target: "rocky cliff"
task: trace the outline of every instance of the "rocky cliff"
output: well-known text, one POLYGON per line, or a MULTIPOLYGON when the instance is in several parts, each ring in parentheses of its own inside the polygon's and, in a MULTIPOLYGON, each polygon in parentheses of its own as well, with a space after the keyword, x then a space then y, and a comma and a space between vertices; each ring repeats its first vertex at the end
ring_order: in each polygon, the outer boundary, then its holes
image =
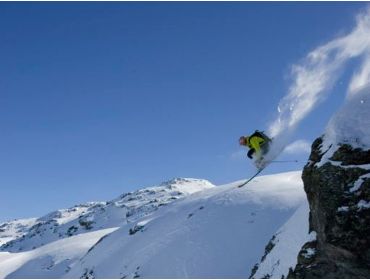
POLYGON ((310 208, 310 232, 316 232, 316 240, 306 243, 302 248, 298 256, 298 262, 294 270, 290 271, 288 278, 370 278, 370 150, 358 148, 348 144, 333 144, 325 147, 322 137, 315 140, 312 146, 312 151, 308 162, 304 169, 302 176, 310 208))

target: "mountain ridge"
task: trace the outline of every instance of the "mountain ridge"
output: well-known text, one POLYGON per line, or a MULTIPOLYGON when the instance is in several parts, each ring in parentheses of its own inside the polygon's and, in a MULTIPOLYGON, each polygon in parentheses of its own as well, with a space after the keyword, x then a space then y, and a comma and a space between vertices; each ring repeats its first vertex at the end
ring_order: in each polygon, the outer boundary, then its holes
POLYGON ((0 225, 0 251, 19 252, 37 248, 46 244, 57 240, 61 238, 70 237, 80 233, 88 232, 92 230, 101 229, 112 227, 118 227, 128 222, 128 220, 133 221, 147 214, 180 198, 200 190, 210 188, 214 186, 209 181, 189 178, 175 178, 155 186, 143 188, 132 192, 125 193, 114 199, 106 202, 91 202, 79 204, 69 208, 53 211, 39 218, 34 218, 7 222, 0 225), (22 221, 28 225, 18 232, 14 232, 14 228, 22 228, 22 221))

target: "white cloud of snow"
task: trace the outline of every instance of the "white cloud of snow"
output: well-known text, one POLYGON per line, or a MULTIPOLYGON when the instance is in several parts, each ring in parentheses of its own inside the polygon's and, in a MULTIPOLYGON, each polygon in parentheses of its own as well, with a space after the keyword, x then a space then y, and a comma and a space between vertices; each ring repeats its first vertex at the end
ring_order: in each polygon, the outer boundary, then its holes
POLYGON ((311 143, 305 140, 298 140, 294 142, 285 147, 284 152, 289 154, 308 153, 311 151, 311 143))
POLYGON ((329 159, 339 144, 348 144, 355 148, 368 149, 370 148, 370 87, 365 87, 360 91, 351 93, 344 105, 333 115, 328 124, 325 131, 325 135, 321 150, 326 151, 331 147, 329 151, 324 156, 321 161, 321 165, 328 159, 329 159))
POLYGON ((370 83, 370 54, 369 54, 363 63, 361 70, 353 75, 352 79, 349 86, 348 92, 348 96, 349 98, 360 91, 364 88, 369 87, 370 83))
POLYGON ((318 47, 309 53, 299 64, 293 65, 291 74, 293 81, 286 96, 281 100, 277 109, 278 113, 276 120, 271 123, 268 129, 268 134, 275 139, 274 147, 269 154, 271 158, 275 157, 282 151, 289 141, 290 136, 295 130, 299 123, 322 101, 326 98, 347 62, 352 59, 358 57, 362 57, 362 62, 359 70, 353 76, 348 88, 348 98, 354 95, 366 85, 370 79, 370 5, 366 10, 358 15, 356 19, 356 25, 347 35, 337 38, 325 44, 318 47))

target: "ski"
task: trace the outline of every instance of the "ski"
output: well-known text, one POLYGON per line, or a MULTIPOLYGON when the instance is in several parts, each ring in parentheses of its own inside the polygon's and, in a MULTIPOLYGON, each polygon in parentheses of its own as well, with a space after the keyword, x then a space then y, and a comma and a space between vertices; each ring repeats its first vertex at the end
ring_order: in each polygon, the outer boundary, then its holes
POLYGON ((297 160, 272 160, 267 162, 266 162, 262 168, 258 169, 258 171, 250 178, 240 185, 237 187, 240 188, 244 186, 254 179, 257 176, 270 164, 273 163, 283 163, 296 162, 300 162, 297 160))
POLYGON ((263 171, 265 167, 260 169, 253 175, 253 176, 237 187, 240 188, 246 185, 250 182, 263 171))

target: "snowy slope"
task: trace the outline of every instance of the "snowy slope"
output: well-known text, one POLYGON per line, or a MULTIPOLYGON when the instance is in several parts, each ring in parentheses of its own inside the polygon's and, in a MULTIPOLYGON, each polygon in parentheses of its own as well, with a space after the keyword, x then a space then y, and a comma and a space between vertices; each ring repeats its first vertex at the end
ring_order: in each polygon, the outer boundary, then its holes
MULTIPOLYGON (((118 198, 108 202, 94 202, 78 205, 68 209, 57 210, 46 215, 29 223, 29 227, 18 235, 12 234, 9 240, 2 239, 9 242, 0 247, 0 251, 17 252, 31 250, 52 242, 79 234, 114 227, 119 227, 127 223, 132 222, 155 211, 161 207, 189 194, 194 192, 213 187, 211 183, 205 180, 189 179, 174 179, 156 186, 142 189, 137 191, 123 194, 118 198)), ((3 226, 4 225, 0 225, 0 230, 3 226)))
MULTIPOLYGON (((290 266, 294 268, 296 257, 301 246, 308 238, 308 210, 299 171, 258 177, 244 188, 237 188, 238 182, 216 187, 204 180, 186 179, 178 179, 167 182, 159 186, 140 190, 124 195, 107 203, 86 204, 85 207, 79 206, 73 211, 62 210, 54 212, 42 218, 47 221, 54 220, 61 228, 77 221, 82 217, 90 217, 94 223, 91 229, 79 230, 70 236, 64 236, 53 241, 50 237, 45 245, 18 252, 0 252, 0 278, 78 278, 83 277, 114 278, 247 278, 252 275, 253 268, 256 275, 286 275, 290 266), (261 262, 266 246, 274 235, 277 244, 266 258, 261 262), (124 222, 114 224, 118 217, 115 209, 120 207, 125 210, 124 222), (99 209, 105 209, 110 206, 114 208, 104 211, 104 217, 99 209), (298 235, 290 239, 292 233, 298 235), (260 265, 256 273, 256 264, 260 265), (278 258, 280 265, 275 265, 278 258)), ((38 243, 44 239, 43 238, 18 240, 17 246, 30 247, 32 239, 38 243)))
POLYGON ((115 230, 117 228, 112 228, 110 229, 100 230, 71 237, 60 240, 31 251, 16 253, 0 252, 0 278, 58 278, 68 272, 69 266, 80 258, 103 236, 115 230))
POLYGON ((75 265, 64 277, 71 278, 89 277, 104 278, 244 278, 249 277, 255 264, 259 262, 265 251, 265 247, 271 238, 279 232, 284 225, 288 232, 298 225, 304 237, 292 241, 297 244, 287 253, 290 260, 287 265, 281 267, 281 273, 286 275, 290 265, 294 267, 294 260, 297 255, 301 245, 306 241, 308 229, 308 210, 305 204, 306 199, 299 172, 292 172, 282 174, 259 177, 245 188, 236 188, 238 182, 199 192, 183 199, 132 224, 125 225, 106 237, 75 265), (287 223, 296 212, 300 205, 305 205, 291 222, 287 223))

